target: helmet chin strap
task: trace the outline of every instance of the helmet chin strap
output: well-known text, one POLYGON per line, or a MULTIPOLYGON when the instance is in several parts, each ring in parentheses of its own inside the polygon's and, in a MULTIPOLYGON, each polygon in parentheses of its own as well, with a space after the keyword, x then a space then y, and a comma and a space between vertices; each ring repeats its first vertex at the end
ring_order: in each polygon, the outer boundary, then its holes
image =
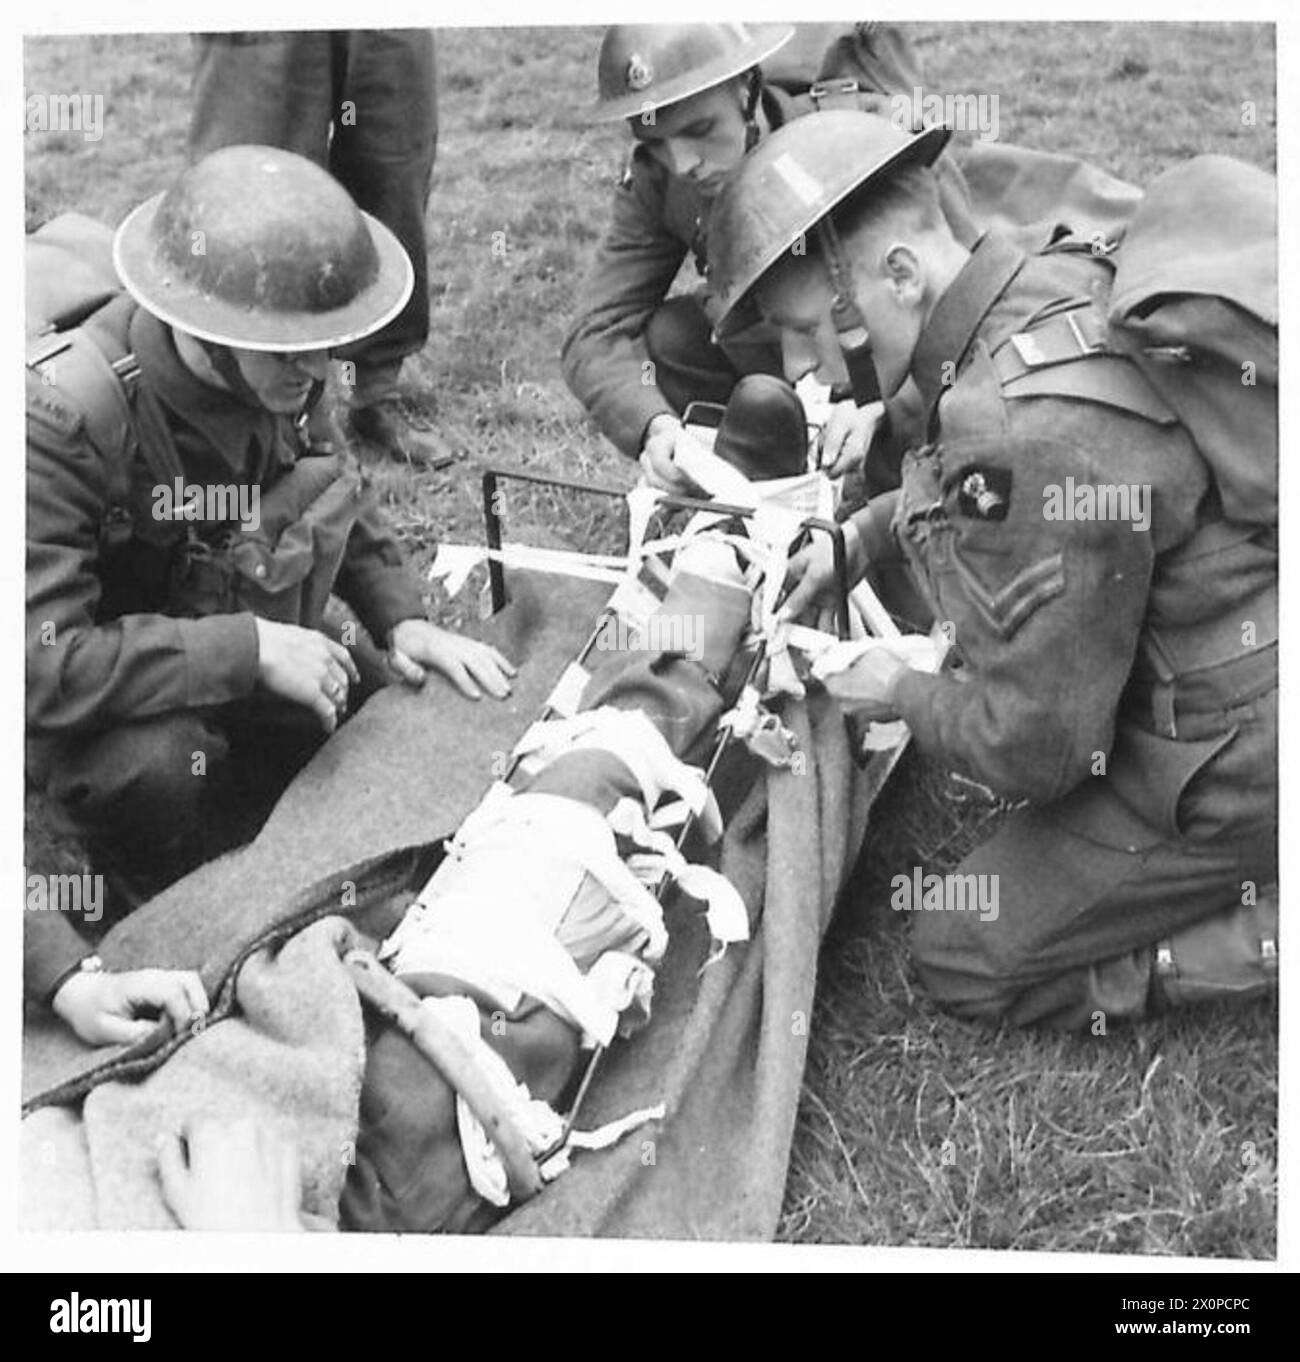
POLYGON ((760 132, 756 117, 762 89, 762 79, 760 69, 754 66, 747 74, 748 84, 743 111, 745 126, 745 154, 753 150, 760 138, 760 132))
POLYGON ((817 227, 824 262, 830 275, 833 297, 831 316, 848 373, 854 402, 858 407, 879 399, 880 387, 872 358, 869 331, 855 299, 851 268, 838 233, 828 214, 817 227))
POLYGON ((199 339, 199 343, 215 370, 235 396, 247 404, 260 409, 262 404, 256 392, 246 381, 231 348, 205 340, 199 339))

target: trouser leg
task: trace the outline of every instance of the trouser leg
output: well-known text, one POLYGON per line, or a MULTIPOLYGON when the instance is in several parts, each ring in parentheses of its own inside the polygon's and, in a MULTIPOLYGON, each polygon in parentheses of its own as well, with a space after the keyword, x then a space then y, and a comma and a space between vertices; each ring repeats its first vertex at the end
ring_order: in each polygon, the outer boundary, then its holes
POLYGON ((222 772, 230 750, 224 734, 205 716, 187 713, 136 722, 60 744, 51 757, 47 790, 64 830, 83 841, 95 869, 109 877, 117 894, 131 905, 152 896, 220 850, 208 811, 209 785, 222 772))
POLYGON ((307 157, 323 167, 327 164, 331 120, 336 114, 336 90, 332 36, 328 31, 196 35, 189 152, 193 161, 221 147, 246 143, 275 146, 307 157))
POLYGON ((680 415, 692 400, 726 404, 738 379, 746 373, 783 374, 778 333, 766 324, 741 333, 720 346, 712 341, 712 326, 700 295, 684 295, 668 299, 652 314, 644 335, 654 370, 654 383, 680 415))
POLYGON ((329 160, 330 169, 361 207, 393 230, 410 257, 416 274, 413 292, 403 311, 378 333, 339 355, 356 363, 355 405, 367 406, 393 395, 402 360, 424 348, 429 328, 428 262, 425 222, 438 136, 434 37, 430 30, 359 30, 337 35, 347 113, 336 122, 329 160))
POLYGON ((51 755, 46 790, 66 831, 84 843, 95 869, 109 877, 118 896, 129 907, 146 900, 199 865, 254 836, 289 781, 321 743, 325 735, 305 709, 249 702, 205 711, 174 714, 128 724, 60 744, 51 755))
POLYGON ((1216 935, 1228 974, 1238 968, 1228 957, 1243 934, 1231 924, 1245 898, 1258 896, 1276 881, 1275 788, 1266 769, 1249 776, 1258 746, 1252 742, 1220 759, 1215 781, 1187 794, 1179 808, 1185 834, 1140 822, 1101 777, 1051 806, 1019 811, 953 872, 977 877, 966 886, 997 887, 997 915, 936 908, 912 911, 912 950, 921 980, 938 1003, 966 1017, 1067 1027, 1096 1026, 1098 1018, 1138 1017, 1159 1000, 1151 988, 1156 945, 1193 941, 1195 927, 1216 935), (1238 814, 1219 818, 1214 807, 1223 789, 1232 790, 1238 814))

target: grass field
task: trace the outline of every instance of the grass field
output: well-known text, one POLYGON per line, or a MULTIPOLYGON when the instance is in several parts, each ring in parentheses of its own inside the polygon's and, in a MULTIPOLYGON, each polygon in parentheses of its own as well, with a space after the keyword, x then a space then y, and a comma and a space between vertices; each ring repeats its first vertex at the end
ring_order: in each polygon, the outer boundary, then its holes
MULTIPOLYGON (((1275 1254, 1277 1031, 1273 1008, 1187 1013, 1098 1037, 1070 1038, 977 1030, 940 1015, 914 991, 900 927, 881 889, 898 865, 947 869, 990 822, 990 810, 957 801, 942 772, 909 755, 885 797, 864 853, 863 887, 828 941, 781 1234, 784 1240, 1269 1258, 1275 1254)), ((588 425, 559 378, 557 355, 579 275, 599 236, 626 149, 621 131, 586 126, 598 36, 588 29, 450 31, 440 37, 441 134, 431 213, 432 339, 408 376, 412 398, 430 412, 461 461, 446 473, 412 475, 395 467, 377 471, 375 480, 415 559, 426 564, 437 540, 478 537, 477 468, 494 459, 629 486, 632 470, 588 425)), ((926 24, 912 30, 933 88, 997 94, 1002 139, 1082 155, 1138 182, 1185 156, 1214 149, 1273 169, 1276 143, 1273 32, 1257 25, 926 24)), ((98 143, 67 133, 27 133, 28 227, 71 207, 114 222, 182 165, 189 76, 188 38, 154 35, 29 40, 25 92, 103 94, 106 130, 98 143)), ((586 546, 608 529, 588 507, 550 501, 532 507, 527 529, 533 541, 586 546)), ((28 865, 57 854, 30 805, 28 865)), ((469 606, 436 604, 448 621, 469 606)))

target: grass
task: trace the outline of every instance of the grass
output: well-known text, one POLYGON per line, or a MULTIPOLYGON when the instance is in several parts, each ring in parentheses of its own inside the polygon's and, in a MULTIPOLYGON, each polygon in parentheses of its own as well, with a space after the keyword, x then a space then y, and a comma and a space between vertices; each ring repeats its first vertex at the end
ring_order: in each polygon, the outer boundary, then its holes
MULTIPOLYGON (((973 801, 956 802, 941 770, 910 753, 882 802, 864 852, 861 887, 828 940, 780 1238, 797 1241, 1270 1258, 1275 1254, 1277 1031, 1273 1008, 1190 1012, 1084 1039, 977 1029, 939 1014, 915 992, 902 932, 880 889, 899 864, 948 869, 996 815, 973 801)), ((621 130, 590 128, 583 119, 599 39, 593 31, 553 29, 453 31, 440 36, 441 133, 431 212, 432 337, 406 375, 412 398, 432 414, 461 462, 441 475, 377 469, 375 484, 417 563, 426 564, 439 537, 462 541, 479 536, 477 468, 497 460, 627 486, 633 470, 590 427, 560 380, 556 358, 578 280, 600 234, 626 150, 621 130)), ((1247 25, 925 24, 911 29, 934 89, 997 94, 1003 139, 1083 155, 1137 182, 1197 151, 1218 150, 1273 169, 1276 145, 1273 29, 1247 25)), ((188 38, 154 35, 28 40, 25 93, 102 93, 106 133, 94 144, 75 134, 27 133, 28 226, 72 207, 114 222, 182 165, 188 93, 188 38)), ((535 542, 589 546, 611 534, 608 513, 585 502, 515 493, 507 514, 535 542)), ((29 805, 28 865, 68 856, 29 805)), ((451 623, 474 605, 433 603, 451 623)))

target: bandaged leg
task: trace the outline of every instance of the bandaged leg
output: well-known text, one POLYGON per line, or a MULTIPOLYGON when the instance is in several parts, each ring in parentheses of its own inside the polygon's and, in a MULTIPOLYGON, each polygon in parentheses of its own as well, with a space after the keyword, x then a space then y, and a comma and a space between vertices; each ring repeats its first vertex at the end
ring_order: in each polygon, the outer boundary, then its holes
MULTIPOLYGON (((667 806, 690 811, 717 836, 722 824, 700 771, 683 760, 710 737, 728 699, 717 679, 737 652, 750 622, 749 595, 732 554, 703 545, 681 551, 661 613, 698 615, 698 658, 629 649, 597 653, 575 718, 533 728, 522 744, 523 760, 511 783, 495 785, 448 846, 448 854, 380 953, 395 975, 424 998, 444 1000, 468 1043, 476 1017, 479 1042, 505 1066, 483 1061, 526 1125, 553 1131, 546 1112, 572 1083, 587 1049, 634 1031, 648 1019, 655 966, 668 942, 653 884, 666 871, 705 901, 714 930, 738 940, 749 931, 742 903, 722 877, 684 863, 655 818, 667 806)), ((498 1213, 503 1175, 453 1089, 401 1033, 372 1019, 357 1155, 342 1203, 343 1222, 351 1229, 435 1231, 480 1228, 498 1213)))

